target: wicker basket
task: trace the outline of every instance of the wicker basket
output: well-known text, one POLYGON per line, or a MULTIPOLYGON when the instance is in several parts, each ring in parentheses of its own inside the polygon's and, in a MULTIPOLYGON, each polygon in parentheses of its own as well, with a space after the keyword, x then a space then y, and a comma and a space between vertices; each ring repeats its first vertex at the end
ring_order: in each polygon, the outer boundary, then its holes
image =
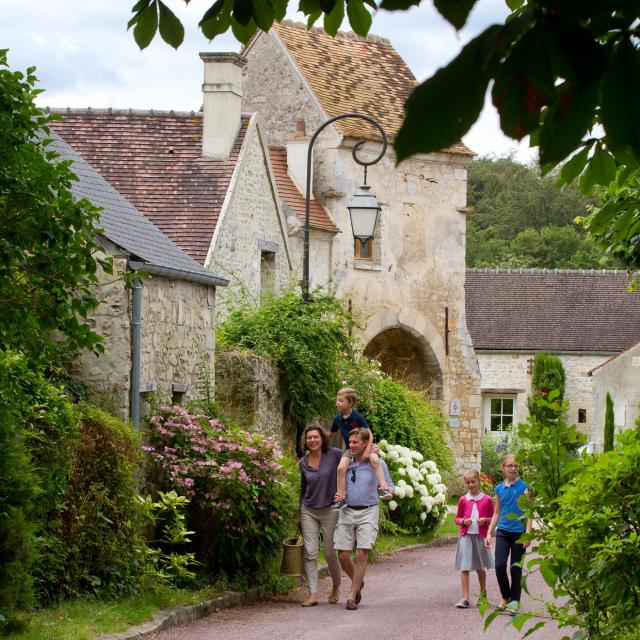
POLYGON ((299 576, 304 575, 304 563, 303 538, 299 535, 293 538, 288 538, 283 541, 283 553, 280 574, 286 576, 299 576))

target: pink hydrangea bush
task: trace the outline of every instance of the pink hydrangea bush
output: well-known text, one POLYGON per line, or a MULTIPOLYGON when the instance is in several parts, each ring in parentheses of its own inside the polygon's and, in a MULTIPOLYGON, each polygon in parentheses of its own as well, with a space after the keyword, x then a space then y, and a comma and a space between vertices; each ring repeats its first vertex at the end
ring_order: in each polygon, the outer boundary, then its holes
POLYGON ((281 453, 274 438, 226 427, 219 421, 203 415, 194 415, 182 407, 162 406, 159 414, 150 419, 148 443, 142 447, 153 463, 153 482, 158 490, 172 490, 190 498, 188 527, 195 532, 193 539, 196 556, 207 576, 255 576, 276 556, 288 525, 291 521, 295 500, 293 488, 289 482, 281 453))

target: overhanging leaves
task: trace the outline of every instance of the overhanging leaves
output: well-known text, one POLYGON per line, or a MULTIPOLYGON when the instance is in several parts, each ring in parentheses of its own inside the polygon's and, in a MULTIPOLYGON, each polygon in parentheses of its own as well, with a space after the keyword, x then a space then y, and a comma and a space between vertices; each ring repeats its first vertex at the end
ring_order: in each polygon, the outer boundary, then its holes
POLYGON ((458 30, 464 26, 471 11, 478 0, 434 0, 434 5, 440 14, 451 24, 458 30))
POLYGON ((161 1, 159 1, 159 28, 160 34, 164 41, 171 45, 176 49, 182 44, 184 37, 184 29, 181 22, 173 12, 161 1))
POLYGON ((466 45, 458 56, 447 66, 438 70, 434 76, 417 87, 408 100, 405 120, 395 140, 395 146, 398 162, 416 153, 427 153, 441 150, 459 141, 477 119, 483 107, 485 95, 493 69, 491 59, 492 45, 502 30, 497 26, 492 26, 466 45))
POLYGON ((363 0, 347 0, 347 13, 349 22, 355 33, 365 38, 371 26, 372 21, 372 17, 368 10, 365 8, 363 0))
POLYGON ((500 115, 501 128, 509 136, 515 139, 521 139, 539 126, 540 114, 543 107, 551 102, 554 96, 554 79, 550 59, 550 49, 553 49, 553 41, 548 29, 542 24, 528 30, 515 44, 497 72, 492 92, 493 102, 500 115))
POLYGON ((540 162, 543 164, 560 162, 570 154, 581 142, 587 132, 593 124, 599 89, 599 84, 579 88, 566 83, 557 89, 557 95, 554 104, 546 111, 540 133, 539 143, 540 149, 540 162))
POLYGON ((637 81, 640 76, 640 52, 628 39, 624 39, 618 46, 612 56, 608 69, 605 74, 603 84, 602 109, 602 121, 609 139, 609 143, 614 150, 619 148, 630 147, 635 154, 636 158, 640 158, 640 120, 638 116, 640 112, 640 87, 637 81))
POLYGON ((205 37, 211 40, 217 35, 221 34, 227 31, 230 26, 231 14, 231 10, 233 6, 233 0, 217 0, 204 15, 199 25, 205 37))
POLYGON ((344 16, 344 4, 341 0, 335 4, 334 7, 330 13, 325 14, 324 23, 324 28, 327 33, 333 36, 335 36, 342 23, 344 16))
POLYGON ((144 49, 150 44, 158 29, 158 9, 157 0, 154 0, 139 11, 129 22, 129 27, 134 26, 134 38, 140 49, 144 49))

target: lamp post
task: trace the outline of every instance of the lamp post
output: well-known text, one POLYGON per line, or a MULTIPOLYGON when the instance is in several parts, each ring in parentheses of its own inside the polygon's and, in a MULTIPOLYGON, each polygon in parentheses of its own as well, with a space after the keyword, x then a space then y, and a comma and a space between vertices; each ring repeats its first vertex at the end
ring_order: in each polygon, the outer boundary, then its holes
POLYGON ((366 141, 358 140, 352 150, 352 156, 355 162, 364 167, 364 183, 355 194, 347 207, 350 213, 353 235, 364 243, 371 239, 374 234, 379 212, 381 208, 374 195, 370 191, 371 187, 366 184, 367 174, 367 167, 377 163, 383 158, 387 147, 387 136, 381 125, 372 117, 354 112, 350 112, 335 116, 327 120, 315 131, 310 140, 307 153, 305 207, 303 258, 302 299, 305 304, 309 299, 309 237, 310 215, 312 151, 314 143, 320 133, 329 125, 338 120, 349 118, 365 120, 377 128, 381 133, 383 142, 381 152, 374 159, 367 161, 358 158, 357 152, 366 141))

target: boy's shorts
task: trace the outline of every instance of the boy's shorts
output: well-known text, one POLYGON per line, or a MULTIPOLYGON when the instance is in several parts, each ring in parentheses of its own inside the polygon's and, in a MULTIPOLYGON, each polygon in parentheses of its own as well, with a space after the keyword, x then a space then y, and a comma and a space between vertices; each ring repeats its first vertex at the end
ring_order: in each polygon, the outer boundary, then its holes
POLYGON ((338 522, 334 536, 334 548, 337 550, 346 550, 350 551, 355 548, 368 550, 372 549, 377 538, 379 517, 379 509, 378 505, 374 505, 366 509, 360 510, 355 510, 345 506, 341 509, 338 522))

